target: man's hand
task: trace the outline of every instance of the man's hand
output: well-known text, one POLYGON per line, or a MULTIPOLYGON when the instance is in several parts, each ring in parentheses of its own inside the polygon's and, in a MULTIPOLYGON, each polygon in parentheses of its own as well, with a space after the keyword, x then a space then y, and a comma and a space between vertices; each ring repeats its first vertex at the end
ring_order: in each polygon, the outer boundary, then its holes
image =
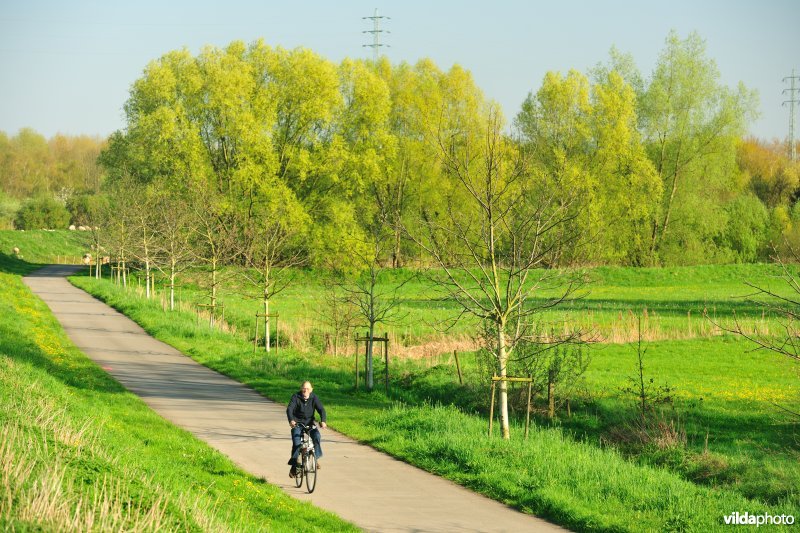
POLYGON ((296 427, 297 423, 295 420, 291 420, 290 423, 291 428, 292 428, 296 427))
POLYGON ((326 422, 320 422, 321 429, 322 428, 324 429, 327 428, 327 426, 326 422))

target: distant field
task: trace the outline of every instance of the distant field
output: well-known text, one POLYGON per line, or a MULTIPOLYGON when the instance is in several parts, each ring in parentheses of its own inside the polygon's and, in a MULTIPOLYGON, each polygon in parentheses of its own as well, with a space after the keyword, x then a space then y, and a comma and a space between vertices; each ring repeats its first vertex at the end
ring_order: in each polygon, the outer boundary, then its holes
MULTIPOLYGON (((731 325, 734 315, 749 328, 773 332, 778 324, 773 317, 747 301, 745 296, 753 292, 746 282, 787 294, 787 286, 781 279, 781 269, 775 265, 729 265, 665 268, 644 268, 603 267, 587 270, 588 283, 576 298, 540 315, 539 320, 544 328, 577 329, 602 342, 621 343, 635 340, 638 328, 638 316, 642 317, 643 339, 651 341, 717 337, 722 331, 705 316, 726 327, 731 325)), ((417 272, 402 269, 386 272, 379 289, 388 295, 394 286, 406 282, 398 292, 397 312, 390 322, 379 326, 380 332, 389 332, 394 353, 418 357, 474 348, 474 321, 464 320, 447 329, 448 321, 459 313, 453 302, 446 301, 426 277, 417 272)), ((278 324, 282 338, 302 350, 321 350, 330 345, 331 328, 326 325, 330 314, 326 296, 330 283, 326 281, 324 273, 298 270, 291 285, 271 301, 271 311, 279 314, 278 324)), ((230 275, 220 294, 227 321, 243 334, 253 335, 255 312, 262 310, 257 291, 230 275)), ((199 278, 196 272, 183 278, 176 294, 178 301, 188 309, 194 309, 195 304, 209 302, 198 288, 199 278)), ((163 280, 159 285, 159 298, 166 298, 163 280)), ((555 295, 554 291, 540 293, 541 298, 555 295)), ((347 341, 352 350, 352 331, 347 341)), ((134 278, 131 284, 142 284, 134 278)))
POLYGON ((30 263, 48 264, 53 263, 78 263, 83 255, 90 251, 91 238, 88 232, 61 230, 50 231, 46 230, 0 230, 0 254, 13 255, 15 247, 19 249, 19 256, 30 263))

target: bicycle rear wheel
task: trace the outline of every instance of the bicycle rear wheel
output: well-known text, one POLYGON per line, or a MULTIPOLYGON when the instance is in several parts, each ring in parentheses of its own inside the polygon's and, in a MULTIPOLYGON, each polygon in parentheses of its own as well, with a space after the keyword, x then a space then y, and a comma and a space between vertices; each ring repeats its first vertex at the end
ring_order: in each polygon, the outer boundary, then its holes
POLYGON ((304 468, 301 466, 296 466, 295 470, 296 474, 295 479, 294 477, 296 487, 299 488, 302 486, 303 482, 304 468))
POLYGON ((315 454, 312 452, 305 457, 303 467, 308 493, 313 493, 316 484, 317 476, 317 467, 315 454))

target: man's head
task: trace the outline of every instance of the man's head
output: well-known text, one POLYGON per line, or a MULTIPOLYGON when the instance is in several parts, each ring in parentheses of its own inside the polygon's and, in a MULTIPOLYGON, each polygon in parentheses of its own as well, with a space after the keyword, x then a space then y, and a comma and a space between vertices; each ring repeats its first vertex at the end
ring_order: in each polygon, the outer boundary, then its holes
POLYGON ((313 390, 313 388, 310 382, 309 381, 305 381, 301 386, 300 392, 304 399, 308 399, 310 395, 313 390))

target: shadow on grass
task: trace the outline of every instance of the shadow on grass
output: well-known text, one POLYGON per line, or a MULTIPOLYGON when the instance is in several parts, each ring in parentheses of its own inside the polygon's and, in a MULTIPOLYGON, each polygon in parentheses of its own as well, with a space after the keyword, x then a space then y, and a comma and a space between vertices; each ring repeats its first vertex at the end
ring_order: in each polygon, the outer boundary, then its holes
POLYGON ((0 272, 8 274, 24 276, 41 267, 38 265, 32 264, 22 260, 12 255, 0 253, 0 272))
POLYGON ((13 324, 3 323, 0 326, 0 351, 15 362, 40 368, 66 385, 73 388, 112 393, 122 393, 126 391, 122 386, 92 362, 83 356, 70 353, 75 348, 66 350, 58 349, 54 355, 47 354, 36 344, 26 338, 28 332, 21 332, 13 324))

